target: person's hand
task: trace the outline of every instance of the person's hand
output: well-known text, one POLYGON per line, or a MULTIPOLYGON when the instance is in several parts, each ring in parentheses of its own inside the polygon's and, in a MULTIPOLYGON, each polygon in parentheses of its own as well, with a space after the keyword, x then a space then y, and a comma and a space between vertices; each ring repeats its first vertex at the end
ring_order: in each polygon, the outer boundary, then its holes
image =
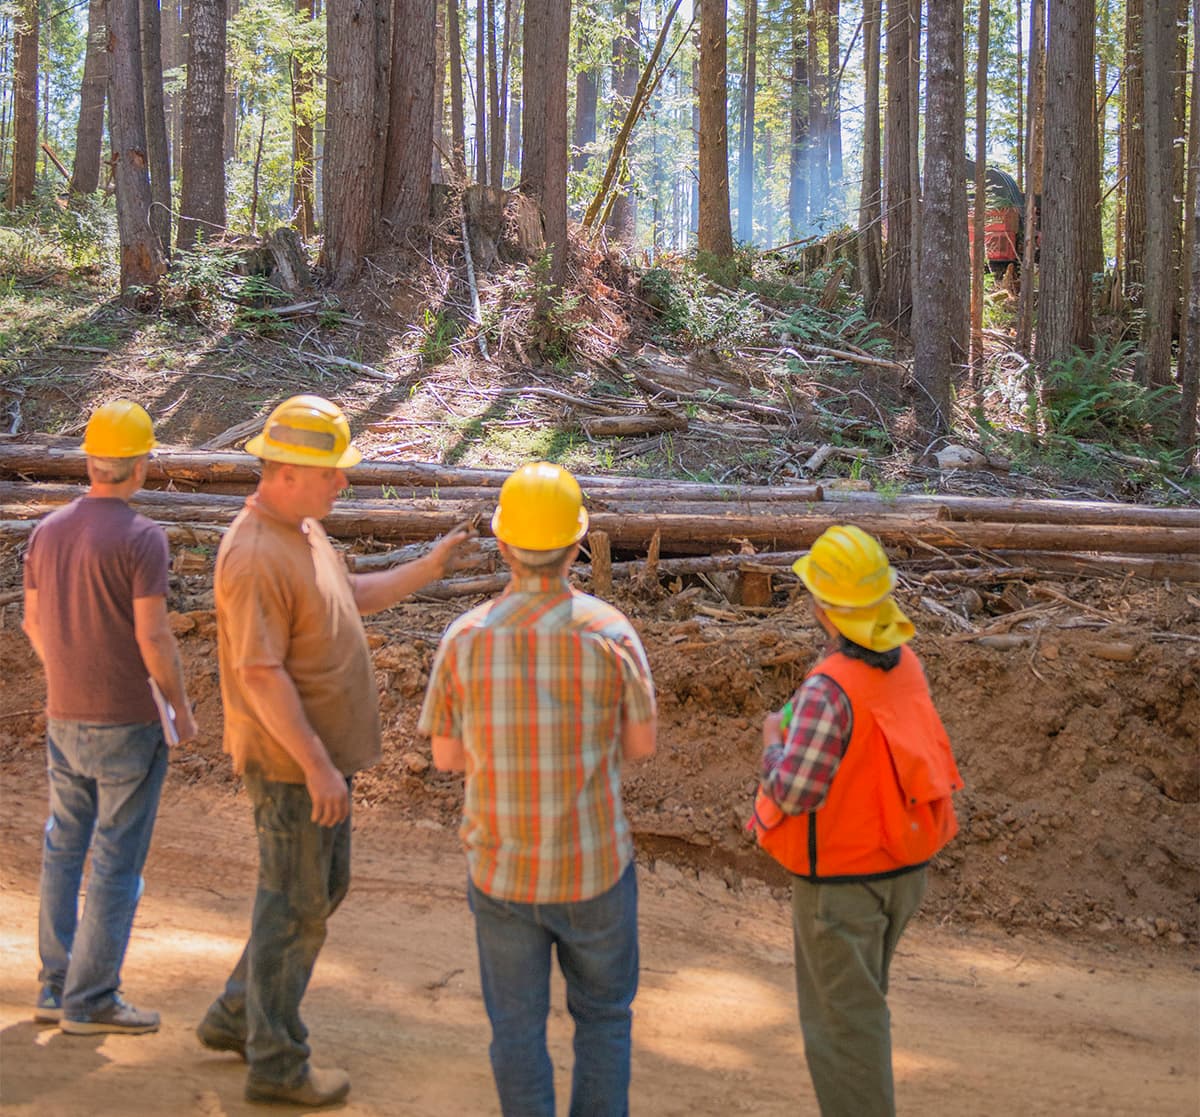
POLYGON ((179 744, 185 744, 197 739, 199 730, 190 703, 184 702, 184 708, 176 713, 175 723, 179 744))
POLYGON ((432 573, 431 581, 443 578, 448 574, 479 563, 480 557, 475 548, 467 545, 477 538, 478 533, 472 525, 464 525, 454 529, 439 539, 426 557, 432 573))
POLYGON ((311 820, 321 826, 330 827, 337 825, 348 816, 350 808, 349 790, 345 777, 327 760, 323 765, 315 767, 306 773, 306 786, 313 804, 311 820))
POLYGON ((779 744, 783 739, 782 716, 781 712, 771 712, 765 716, 762 729, 762 739, 764 748, 779 744))

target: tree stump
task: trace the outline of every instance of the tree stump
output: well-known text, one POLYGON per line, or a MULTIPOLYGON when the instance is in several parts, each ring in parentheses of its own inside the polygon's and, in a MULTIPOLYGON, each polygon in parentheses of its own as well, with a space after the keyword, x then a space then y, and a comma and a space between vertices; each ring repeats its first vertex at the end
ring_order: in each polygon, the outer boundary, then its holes
POLYGON ((504 236, 506 195, 504 191, 487 185, 473 184, 463 191, 462 204, 468 227, 468 233, 474 266, 480 271, 488 271, 493 267, 500 254, 500 243, 504 236))

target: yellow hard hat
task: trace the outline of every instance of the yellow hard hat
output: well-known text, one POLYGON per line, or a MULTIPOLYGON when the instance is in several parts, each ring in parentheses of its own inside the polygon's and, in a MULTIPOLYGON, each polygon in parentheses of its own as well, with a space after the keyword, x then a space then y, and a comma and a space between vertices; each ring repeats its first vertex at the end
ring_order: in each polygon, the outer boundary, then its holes
POLYGON ((86 455, 109 458, 130 458, 147 454, 157 445, 150 416, 139 404, 125 399, 118 399, 102 405, 93 412, 86 427, 82 450, 86 455))
POLYGON ((820 605, 838 631, 856 644, 880 653, 899 646, 915 636, 915 628, 891 596, 896 576, 879 541, 854 525, 835 525, 827 529, 814 543, 810 551, 793 564, 793 569, 820 605))
POLYGON ((569 471, 552 463, 538 462, 524 465, 507 478, 501 489, 497 508, 490 524, 496 538, 512 546, 531 551, 550 551, 569 546, 583 538, 588 526, 588 514, 583 507, 580 487, 569 471))
POLYGON ((263 460, 307 466, 344 469, 349 468, 362 460, 362 453, 352 446, 349 423, 339 407, 326 399, 313 395, 298 395, 285 400, 272 411, 261 433, 248 441, 245 448, 247 452, 263 460))

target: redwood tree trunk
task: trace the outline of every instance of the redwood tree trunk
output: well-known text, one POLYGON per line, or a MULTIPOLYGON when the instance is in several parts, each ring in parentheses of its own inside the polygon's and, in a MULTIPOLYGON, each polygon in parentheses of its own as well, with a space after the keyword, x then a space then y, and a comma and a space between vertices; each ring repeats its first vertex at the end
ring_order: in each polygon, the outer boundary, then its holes
POLYGON ((1032 324, 1036 302, 1037 266, 1035 259, 1041 220, 1037 199, 1041 196, 1043 179, 1043 133, 1045 0, 1032 0, 1030 10, 1030 35, 1028 65, 1028 86, 1026 139, 1027 165, 1025 179, 1024 240, 1022 250, 1022 273, 1018 312, 1017 349, 1027 356, 1032 356, 1032 324))
POLYGON ((793 239, 798 239, 807 227, 808 193, 807 159, 808 117, 807 22, 802 4, 793 3, 791 11, 791 55, 792 65, 790 99, 789 194, 790 233, 793 239))
POLYGON ((378 57, 385 44, 376 42, 384 25, 376 8, 387 0, 337 0, 326 7, 328 46, 328 72, 339 79, 327 81, 326 136, 322 178, 325 219, 325 235, 322 259, 335 287, 351 282, 357 275, 377 224, 380 201, 380 185, 377 179, 380 142, 378 131, 379 70, 378 57))
POLYGON ((828 0, 827 31, 829 80, 828 85, 826 121, 828 140, 828 153, 829 179, 832 187, 840 191, 842 187, 843 167, 840 102, 840 69, 841 65, 840 44, 840 0, 828 0))
POLYGON ((757 0, 746 0, 745 13, 743 92, 740 128, 740 147, 738 171, 738 239, 744 243, 752 243, 754 231, 754 138, 756 109, 757 59, 757 0))
POLYGON ((1144 280, 1144 257, 1146 222, 1146 154, 1144 124, 1143 67, 1143 27, 1141 0, 1126 0, 1125 89, 1123 98, 1126 178, 1125 187, 1125 296, 1134 306, 1141 306, 1144 280))
POLYGON ((1174 197, 1174 70, 1176 50, 1175 3, 1147 1, 1143 10, 1144 76, 1145 195, 1144 292, 1141 332, 1142 355, 1138 363, 1139 379, 1148 386, 1162 386, 1171 382, 1171 349, 1176 291, 1173 254, 1173 233, 1176 207, 1174 197))
POLYGON ((424 222, 428 218, 431 183, 435 57, 435 11, 429 0, 395 0, 393 27, 390 110, 383 189, 383 216, 390 224, 392 235, 402 240, 411 226, 424 222))
POLYGON ((913 210, 914 204, 910 167, 915 139, 910 128, 909 95, 912 25, 910 0, 890 0, 887 9, 887 40, 884 163, 884 221, 886 225, 881 291, 874 316, 903 334, 909 333, 912 308, 913 210))
POLYGON ((700 56, 699 211, 698 248, 720 259, 728 259, 733 253, 729 193, 727 120, 727 53, 726 0, 700 0, 701 43, 700 56))
POLYGON ((973 235, 971 265, 971 362, 974 375, 977 379, 982 374, 983 358, 983 291, 986 260, 985 230, 988 205, 986 181, 987 159, 987 102, 989 23, 989 0, 979 0, 979 22, 977 40, 974 177, 973 235))
POLYGON ((223 153, 225 149, 225 91, 226 13, 225 0, 191 0, 183 144, 181 159, 181 193, 177 240, 179 249, 190 249, 199 239, 208 240, 223 234, 225 229, 225 181, 223 153))
POLYGON ((869 308, 876 304, 880 292, 882 268, 880 110, 879 100, 881 0, 864 0, 864 67, 865 97, 863 139, 863 159, 858 228, 858 251, 861 287, 864 305, 869 308))
POLYGON ((38 120, 38 85, 39 17, 37 0, 28 0, 23 5, 14 27, 15 53, 14 84, 14 140, 11 177, 8 198, 9 208, 14 209, 32 202, 36 173, 38 120))
MULTIPOLYGON (((579 172, 585 171, 593 155, 587 149, 595 143, 597 135, 597 117, 599 86, 599 73, 593 65, 581 65, 576 77, 575 88, 575 114, 572 141, 573 154, 572 161, 572 171, 579 172)), ((577 49, 582 57, 586 49, 582 24, 576 38, 577 49)))
POLYGON ((932 3, 929 7, 926 68, 925 188, 922 204, 922 252, 918 299, 914 314, 914 375, 920 388, 915 401, 925 431, 931 435, 947 432, 951 425, 951 386, 965 358, 966 321, 964 295, 967 285, 965 169, 963 155, 965 144, 965 102, 962 48, 963 8, 958 3, 932 3))
POLYGON ((466 177, 465 148, 465 114, 464 109, 462 44, 458 0, 448 0, 447 19, 447 34, 449 45, 449 55, 451 98, 452 163, 454 175, 461 181, 466 177))
MULTIPOLYGON (((631 105, 636 92, 639 76, 637 41, 640 33, 640 0, 623 0, 623 19, 624 33, 614 42, 614 57, 613 74, 615 95, 611 126, 614 134, 619 130, 631 105)), ((627 245, 634 241, 636 222, 636 201, 628 189, 628 174, 621 174, 618 179, 608 220, 606 224, 609 235, 615 240, 627 245)))
POLYGON ((1094 0, 1050 0, 1046 69, 1045 146, 1055 157, 1045 160, 1041 254, 1042 265, 1036 355, 1042 366, 1067 358, 1074 347, 1087 348, 1091 345, 1093 247, 1090 236, 1098 209, 1093 77, 1095 24, 1094 0))
POLYGON ((159 0, 141 0, 141 33, 146 136, 153 204, 150 221, 166 257, 170 256, 172 206, 170 160, 165 111, 163 80, 163 54, 159 0))
POLYGON ((815 219, 825 213, 829 199, 829 146, 827 106, 829 91, 827 60, 822 58, 823 50, 827 52, 828 38, 829 0, 810 0, 808 35, 809 119, 809 156, 808 163, 810 212, 815 219))
POLYGON ((80 111, 77 125, 75 155, 70 189, 73 193, 90 194, 98 189, 104 124, 105 90, 108 78, 106 32, 104 24, 104 0, 90 0, 88 10, 88 32, 80 94, 80 111))
POLYGON ((166 264, 160 244, 148 221, 152 201, 146 151, 138 0, 106 0, 105 23, 108 30, 110 117, 118 223, 121 291, 126 292, 135 287, 153 287, 165 272, 166 264))
MULTIPOLYGON (((313 100, 315 91, 312 61, 306 52, 295 52, 291 60, 293 135, 292 182, 292 201, 297 229, 303 239, 313 237, 316 225, 314 197, 315 182, 313 118, 315 107, 313 100)), ((296 12, 310 21, 315 17, 314 0, 295 0, 296 12)))
MULTIPOLYGON (((1200 133, 1200 68, 1193 63, 1190 100, 1190 115, 1188 160, 1189 166, 1188 182, 1190 191, 1187 201, 1190 214, 1190 235, 1184 249, 1189 252, 1190 279, 1186 309, 1187 321, 1187 344, 1180 362, 1181 408, 1176 437, 1176 448, 1194 452, 1197 432, 1197 409, 1200 398, 1200 234, 1200 153, 1193 139, 1200 133)), ((1193 5, 1192 16, 1193 43, 1200 44, 1200 5, 1193 5)))

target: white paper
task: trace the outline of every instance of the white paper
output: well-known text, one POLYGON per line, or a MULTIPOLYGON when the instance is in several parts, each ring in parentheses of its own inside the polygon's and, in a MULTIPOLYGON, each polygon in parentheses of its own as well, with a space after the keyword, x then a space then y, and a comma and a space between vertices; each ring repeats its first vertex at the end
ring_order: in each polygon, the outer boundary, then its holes
POLYGON ((176 711, 154 679, 149 676, 148 681, 159 714, 166 743, 169 747, 175 747, 179 742, 179 734, 176 722, 176 711))

